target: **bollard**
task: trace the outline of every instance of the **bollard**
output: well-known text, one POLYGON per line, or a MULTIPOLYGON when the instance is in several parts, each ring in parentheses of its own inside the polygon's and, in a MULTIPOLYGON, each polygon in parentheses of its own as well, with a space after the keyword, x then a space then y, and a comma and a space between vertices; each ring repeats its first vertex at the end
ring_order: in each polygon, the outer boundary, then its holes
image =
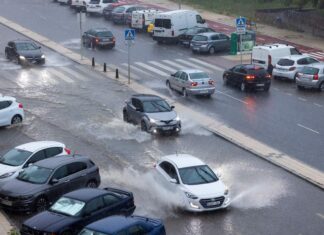
POLYGON ((119 72, 117 67, 116 69, 116 79, 120 78, 119 77, 119 72))
POLYGON ((92 59, 92 67, 95 67, 95 60, 93 56, 92 59))
POLYGON ((103 68, 103 72, 106 72, 107 71, 106 67, 106 63, 104 63, 103 68))

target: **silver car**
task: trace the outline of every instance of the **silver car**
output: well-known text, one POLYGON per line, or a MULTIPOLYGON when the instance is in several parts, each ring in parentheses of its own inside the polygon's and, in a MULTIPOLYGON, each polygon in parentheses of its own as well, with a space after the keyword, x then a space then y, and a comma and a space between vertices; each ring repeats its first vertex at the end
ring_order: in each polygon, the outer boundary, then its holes
POLYGON ((203 52, 211 54, 213 54, 219 51, 224 51, 229 52, 230 50, 230 42, 231 44, 230 38, 226 35, 221 33, 213 32, 207 32, 209 33, 204 33, 198 34, 193 37, 191 41, 190 47, 191 47, 193 53, 198 53, 203 52))
POLYGON ((305 87, 308 88, 315 88, 319 90, 320 91, 324 91, 324 63, 318 63, 309 66, 305 66, 297 76, 296 79, 297 88, 300 89, 305 87))
POLYGON ((160 97, 155 95, 143 94, 136 94, 138 95, 133 95, 130 99, 126 101, 126 104, 123 109, 123 117, 124 121, 133 123, 141 125, 142 130, 153 134, 164 133, 166 132, 171 133, 179 133, 181 129, 181 122, 179 117, 174 110, 174 106, 170 106, 165 100, 160 97))
POLYGON ((211 79, 207 73, 199 70, 189 69, 185 70, 180 70, 173 74, 171 74, 169 79, 167 79, 166 84, 170 89, 175 90, 181 92, 184 97, 188 96, 189 95, 201 95, 210 97, 215 91, 215 83, 213 79, 211 79))

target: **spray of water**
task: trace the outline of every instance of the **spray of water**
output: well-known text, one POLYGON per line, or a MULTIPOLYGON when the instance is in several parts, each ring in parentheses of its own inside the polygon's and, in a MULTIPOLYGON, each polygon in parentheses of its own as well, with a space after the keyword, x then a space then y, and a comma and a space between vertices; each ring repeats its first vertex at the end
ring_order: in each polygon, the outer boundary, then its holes
POLYGON ((60 44, 67 48, 72 49, 74 49, 79 50, 80 48, 80 38, 75 38, 77 39, 72 39, 65 41, 61 42, 60 44))
POLYGON ((46 61, 45 66, 48 67, 54 67, 67 66, 72 64, 72 62, 66 58, 62 56, 51 52, 47 52, 46 55, 46 61))
POLYGON ((202 127, 202 126, 195 122, 191 119, 181 117, 182 129, 182 134, 192 134, 202 136, 208 136, 212 135, 212 133, 202 127))

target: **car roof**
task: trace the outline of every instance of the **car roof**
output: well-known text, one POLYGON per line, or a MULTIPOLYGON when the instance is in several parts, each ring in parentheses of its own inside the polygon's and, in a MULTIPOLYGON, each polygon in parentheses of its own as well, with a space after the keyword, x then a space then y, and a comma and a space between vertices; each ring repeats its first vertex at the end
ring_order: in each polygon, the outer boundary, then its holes
POLYGON ((0 101, 16 101, 16 98, 8 96, 3 96, 1 93, 0 96, 0 101))
POLYGON ((40 149, 42 149, 52 147, 60 147, 64 148, 65 146, 64 144, 59 142, 53 141, 34 141, 36 142, 32 142, 17 146, 18 147, 14 147, 17 149, 26 150, 24 151, 34 152, 40 149))
POLYGON ((308 58, 311 56, 307 55, 289 55, 291 56, 287 56, 280 58, 283 59, 288 59, 296 61, 303 58, 308 58))
POLYGON ((106 189, 94 188, 80 188, 82 189, 75 190, 71 192, 67 193, 62 196, 66 197, 71 198, 85 202, 87 202, 94 198, 102 195, 106 195, 109 191, 105 190, 106 189))
POLYGON ((16 40, 11 40, 11 42, 18 43, 36 43, 34 41, 27 39, 14 39, 16 40))
POLYGON ((133 97, 143 101, 146 100, 165 100, 160 97, 156 95, 148 94, 136 94, 131 97, 133 97))
POLYGON ((91 29, 97 32, 110 31, 108 28, 103 27, 100 27, 96 28, 91 29))
POLYGON ((255 48, 272 49, 288 48, 294 48, 293 46, 286 44, 274 43, 276 44, 267 44, 263 45, 255 46, 255 48))
POLYGON ((170 162, 176 165, 178 169, 179 168, 183 168, 195 166, 206 165, 202 160, 198 159, 198 158, 188 154, 172 154, 174 155, 170 155, 164 156, 161 160, 161 161, 165 160, 170 162))
POLYGON ((84 156, 76 155, 77 156, 69 155, 60 155, 62 156, 57 156, 48 158, 37 162, 33 164, 42 167, 51 169, 55 169, 58 167, 77 161, 82 161, 89 160, 89 158, 84 156))

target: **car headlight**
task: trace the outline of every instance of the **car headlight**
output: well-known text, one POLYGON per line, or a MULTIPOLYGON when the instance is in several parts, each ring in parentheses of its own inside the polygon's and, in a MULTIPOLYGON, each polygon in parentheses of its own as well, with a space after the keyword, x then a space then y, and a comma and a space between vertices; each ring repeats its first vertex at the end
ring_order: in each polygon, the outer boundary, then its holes
POLYGON ((45 59, 45 55, 44 54, 40 57, 43 59, 45 59))
POLYGON ((25 57, 23 56, 19 56, 20 61, 21 60, 25 60, 25 57))
POLYGON ((229 189, 226 188, 224 192, 224 195, 228 195, 229 193, 229 189))
POLYGON ((177 115, 175 119, 176 121, 180 121, 180 117, 177 115))
POLYGON ((198 197, 193 194, 188 192, 184 192, 187 197, 191 199, 198 199, 198 197))
POLYGON ((0 176, 0 179, 6 178, 12 176, 15 172, 14 170, 13 172, 9 172, 4 174, 0 176))
POLYGON ((152 123, 156 123, 158 121, 152 118, 149 118, 149 121, 152 123))

